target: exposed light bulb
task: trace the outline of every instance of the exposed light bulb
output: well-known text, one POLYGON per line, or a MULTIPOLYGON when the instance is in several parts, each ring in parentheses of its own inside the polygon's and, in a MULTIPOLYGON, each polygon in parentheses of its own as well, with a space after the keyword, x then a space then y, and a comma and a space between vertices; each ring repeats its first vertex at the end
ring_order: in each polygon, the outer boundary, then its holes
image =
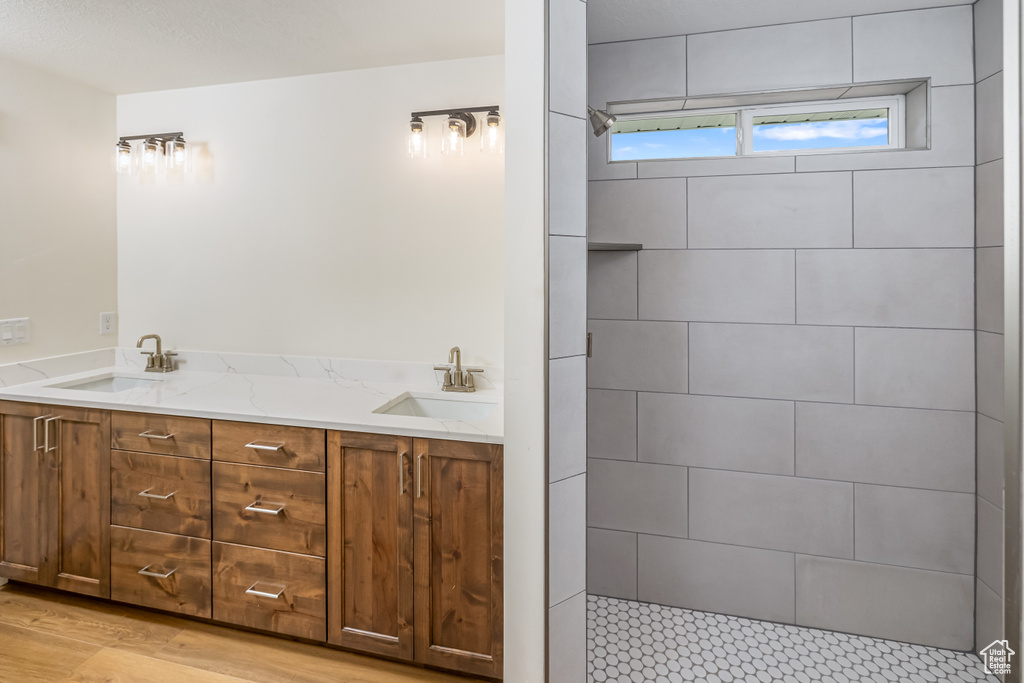
POLYGON ((188 169, 189 163, 189 154, 190 150, 188 144, 180 135, 174 139, 167 142, 166 146, 167 168, 171 170, 180 171, 184 171, 188 169))
POLYGON ((132 170, 132 148, 130 142, 123 140, 116 145, 115 158, 115 168, 117 173, 122 174, 131 174, 132 170))
POLYGON ((503 136, 501 128, 501 116, 495 111, 491 111, 485 118, 485 126, 481 134, 481 151, 485 153, 494 154, 502 154, 504 150, 503 147, 503 136))
POLYGON ((144 172, 150 172, 155 171, 157 167, 157 163, 161 150, 161 143, 154 138, 148 138, 141 146, 140 170, 144 172))
POLYGON ((464 140, 466 136, 467 126, 466 121, 453 115, 446 120, 446 130, 442 140, 442 154, 446 156, 462 156, 464 153, 464 140))
POLYGON ((410 132, 408 146, 408 154, 410 158, 425 158, 428 156, 426 142, 426 127, 422 120, 418 117, 414 117, 410 123, 410 132))

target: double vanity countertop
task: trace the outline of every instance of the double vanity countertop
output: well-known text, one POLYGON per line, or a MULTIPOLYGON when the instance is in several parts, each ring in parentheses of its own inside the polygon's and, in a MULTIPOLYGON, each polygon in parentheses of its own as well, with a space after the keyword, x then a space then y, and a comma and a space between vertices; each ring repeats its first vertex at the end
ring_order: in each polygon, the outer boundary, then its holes
POLYGON ((442 374, 425 364, 318 358, 179 352, 179 369, 169 373, 144 373, 144 362, 134 349, 109 349, 90 353, 0 367, 0 400, 204 418, 499 444, 503 443, 503 395, 499 368, 487 368, 474 393, 457 393, 441 391, 442 374), (376 412, 385 410, 410 395, 444 412, 447 407, 469 409, 463 420, 376 412), (101 391, 70 387, 114 376, 144 383, 115 391, 101 391))

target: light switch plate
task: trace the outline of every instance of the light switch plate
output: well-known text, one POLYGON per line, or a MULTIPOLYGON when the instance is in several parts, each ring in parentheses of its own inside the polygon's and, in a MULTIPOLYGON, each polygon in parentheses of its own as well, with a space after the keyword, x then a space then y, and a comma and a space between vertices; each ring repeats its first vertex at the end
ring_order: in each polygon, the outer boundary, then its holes
POLYGON ((99 331, 100 335, 111 335, 116 333, 117 329, 117 316, 116 312, 106 312, 100 314, 99 321, 99 331))
POLYGON ((0 346, 10 346, 29 343, 31 338, 30 323, 29 318, 17 318, 11 319, 0 320, 0 346))

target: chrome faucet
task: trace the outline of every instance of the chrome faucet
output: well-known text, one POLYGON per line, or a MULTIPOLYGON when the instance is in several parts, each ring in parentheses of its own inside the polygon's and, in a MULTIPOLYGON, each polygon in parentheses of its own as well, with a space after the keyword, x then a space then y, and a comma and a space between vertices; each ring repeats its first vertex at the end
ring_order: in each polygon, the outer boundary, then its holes
POLYGON ((149 339, 154 339, 156 342, 156 351, 142 351, 141 353, 148 356, 145 372, 170 372, 175 369, 172 358, 178 354, 172 351, 163 352, 162 347, 162 341, 159 335, 153 334, 148 334, 139 338, 137 344, 137 348, 142 348, 144 342, 149 339))
POLYGON ((459 392, 476 392, 474 373, 484 373, 483 368, 467 368, 463 371, 461 360, 461 350, 457 346, 450 349, 448 363, 434 366, 434 370, 445 371, 442 389, 446 391, 459 392))

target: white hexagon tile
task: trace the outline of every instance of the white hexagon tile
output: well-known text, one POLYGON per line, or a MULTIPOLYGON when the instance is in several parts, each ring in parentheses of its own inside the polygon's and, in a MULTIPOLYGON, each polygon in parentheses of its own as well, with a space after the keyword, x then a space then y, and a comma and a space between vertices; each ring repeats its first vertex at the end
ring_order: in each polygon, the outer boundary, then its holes
POLYGON ((978 658, 970 654, 879 639, 592 595, 588 600, 588 681, 592 683, 681 683, 688 680, 709 683, 808 683, 814 681, 833 683, 999 683, 995 677, 986 675, 978 658))

